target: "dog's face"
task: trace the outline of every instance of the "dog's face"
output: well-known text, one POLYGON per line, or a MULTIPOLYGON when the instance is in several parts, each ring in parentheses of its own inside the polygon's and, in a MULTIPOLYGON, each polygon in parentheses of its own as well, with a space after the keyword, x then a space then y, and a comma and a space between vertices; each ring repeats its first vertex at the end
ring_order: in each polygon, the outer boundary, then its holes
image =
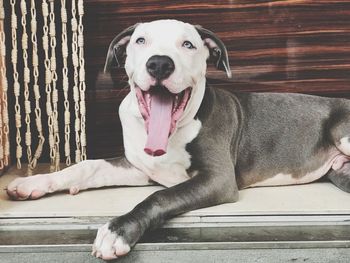
POLYGON ((205 89, 206 60, 210 57, 215 61, 217 68, 225 70, 230 78, 231 74, 226 49, 222 42, 211 32, 201 27, 174 20, 158 20, 153 22, 137 24, 128 28, 114 38, 110 45, 105 66, 105 71, 109 70, 115 60, 119 66, 125 56, 125 69, 128 76, 131 89, 135 92, 140 112, 145 122, 145 126, 148 135, 145 152, 154 156, 165 154, 169 136, 175 131, 177 124, 190 109, 197 111, 205 89))
POLYGON ((149 23, 141 24, 135 28, 126 50, 127 57, 125 63, 125 68, 130 80, 131 84, 139 88, 143 91, 147 91, 156 86, 161 86, 165 88, 173 94, 178 94, 189 88, 195 88, 197 80, 205 77, 206 69, 206 61, 209 56, 209 52, 195 27, 189 24, 173 20, 159 20, 149 23), (160 67, 158 71, 152 67, 160 67))

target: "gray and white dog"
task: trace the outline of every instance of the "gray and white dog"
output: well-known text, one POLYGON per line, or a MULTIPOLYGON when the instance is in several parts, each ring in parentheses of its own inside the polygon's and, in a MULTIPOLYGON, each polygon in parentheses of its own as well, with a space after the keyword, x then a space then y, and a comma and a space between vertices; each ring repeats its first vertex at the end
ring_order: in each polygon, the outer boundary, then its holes
POLYGON ((58 172, 17 179, 9 184, 7 192, 14 200, 34 199, 55 191, 69 190, 72 195, 84 189, 115 185, 147 185, 155 182, 168 187, 151 195, 128 213, 112 220, 99 229, 93 247, 93 255, 108 260, 127 254, 147 229, 159 226, 167 219, 191 210, 238 200, 238 190, 256 186, 271 186, 310 183, 326 175, 336 186, 345 191, 350 192, 350 101, 343 99, 333 99, 297 94, 238 94, 206 87, 206 64, 208 57, 230 77, 231 73, 226 48, 220 39, 204 28, 173 20, 161 20, 153 22, 137 24, 127 29, 114 38, 109 48, 105 68, 107 72, 116 61, 118 65, 125 55, 125 69, 129 78, 130 92, 122 102, 119 111, 123 129, 125 157, 109 160, 88 160, 58 172))

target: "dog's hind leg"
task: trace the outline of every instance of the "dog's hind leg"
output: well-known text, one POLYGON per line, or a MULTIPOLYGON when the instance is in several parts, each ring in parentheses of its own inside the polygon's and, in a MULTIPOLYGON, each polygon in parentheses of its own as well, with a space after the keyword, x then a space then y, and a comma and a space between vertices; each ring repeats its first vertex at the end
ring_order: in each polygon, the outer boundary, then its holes
POLYGON ((322 141, 324 142, 326 147, 336 148, 338 152, 342 154, 333 164, 331 169, 326 175, 331 182, 343 191, 350 192, 350 106, 348 102, 344 100, 338 101, 334 100, 338 104, 333 106, 333 108, 329 114, 329 117, 325 121, 323 125, 324 136, 322 141))
POLYGON ((343 165, 340 169, 336 170, 332 169, 327 173, 327 178, 335 185, 342 190, 350 193, 350 164, 349 162, 344 164, 343 165))
POLYGON ((332 111, 326 123, 326 126, 329 130, 330 139, 339 152, 344 155, 338 159, 339 161, 334 163, 331 170, 326 175, 331 182, 335 185, 342 190, 346 192, 350 192, 350 110, 344 107, 332 111))
POLYGON ((41 197, 48 193, 59 191, 69 190, 70 194, 77 194, 80 190, 84 190, 90 188, 97 188, 106 186, 138 185, 147 185, 151 183, 149 177, 129 163, 125 157, 118 158, 107 160, 87 160, 71 166, 60 171, 49 174, 43 174, 26 177, 18 178, 11 182, 7 187, 7 192, 10 197, 15 200, 36 199, 41 197))
POLYGON ((324 121, 323 125, 323 129, 324 135, 322 138, 325 143, 330 146, 334 145, 340 152, 349 157, 350 157, 350 106, 342 105, 340 101, 339 104, 343 106, 336 107, 329 113, 329 117, 324 121))

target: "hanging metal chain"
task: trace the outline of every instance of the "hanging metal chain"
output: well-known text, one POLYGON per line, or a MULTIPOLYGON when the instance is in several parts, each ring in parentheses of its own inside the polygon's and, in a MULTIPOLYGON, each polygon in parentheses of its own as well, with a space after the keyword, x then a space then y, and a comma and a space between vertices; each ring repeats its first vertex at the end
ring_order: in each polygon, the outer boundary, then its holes
POLYGON ((50 19, 49 28, 50 43, 51 51, 51 56, 50 60, 51 64, 52 88, 52 98, 53 112, 52 116, 54 133, 54 152, 55 150, 54 167, 55 171, 59 170, 60 155, 59 150, 59 144, 60 140, 59 136, 58 117, 58 100, 57 79, 57 74, 56 70, 57 66, 56 59, 56 50, 55 52, 57 42, 56 39, 55 16, 54 4, 54 0, 49 0, 50 6, 49 21, 50 19))
MULTIPOLYGON (((3 118, 2 120, 3 112, 3 104, 1 100, 0 107, 0 169, 1 171, 4 167, 4 151, 3 132, 3 118)), ((1 0, 0 1, 0 29, 1 38, 0 40, 2 45, 2 38, 4 15, 3 1, 1 0)), ((0 67, 1 73, 3 69, 2 60, 3 53, 1 49, 0 53, 1 57, 1 58, 0 64, 1 68, 0 67)), ((2 97, 2 83, 1 81, 0 90, 0 96, 1 94, 0 100, 2 97)), ((1 79, 2 82, 2 73, 0 77, 1 79)))
POLYGON ((1 77, 2 95, 0 98, 2 109, 2 124, 3 154, 4 154, 2 159, 4 167, 9 165, 10 152, 9 129, 9 125, 8 102, 7 97, 8 89, 8 85, 6 73, 6 57, 5 34, 4 24, 5 16, 5 12, 3 2, 3 0, 0 0, 0 20, 1 24, 0 37, 0 47, 1 73, 1 77))
POLYGON ((52 90, 51 83, 52 81, 51 64, 49 56, 49 38, 48 34, 49 34, 48 20, 49 12, 47 0, 43 0, 42 4, 43 22, 44 20, 43 27, 43 35, 42 39, 43 45, 43 49, 45 54, 45 58, 44 62, 45 66, 45 81, 46 103, 46 110, 48 118, 49 141, 50 153, 51 165, 54 165, 56 154, 55 156, 54 137, 53 117, 52 102, 51 104, 52 96, 52 90))
POLYGON ((41 97, 38 83, 39 75, 39 62, 38 55, 37 32, 37 28, 36 11, 35 0, 31 0, 31 29, 32 51, 32 57, 33 75, 34 81, 33 86, 35 101, 35 110, 34 108, 35 115, 35 119, 38 136, 38 145, 30 164, 30 168, 36 168, 37 162, 40 157, 42 153, 43 147, 45 140, 42 129, 42 121, 41 116, 40 99, 41 97))
MULTIPOLYGON (((4 167, 4 148, 3 143, 4 145, 3 138, 3 125, 2 116, 3 112, 2 107, 2 103, 0 103, 0 172, 4 167)), ((2 93, 2 89, 0 85, 0 96, 2 93)))
POLYGON ((63 67, 62 72, 63 76, 63 80, 64 102, 64 119, 65 125, 64 129, 65 137, 64 149, 65 149, 66 164, 67 166, 71 165, 70 148, 70 112, 69 110, 70 106, 68 98, 69 85, 68 72, 68 53, 67 30, 67 24, 68 20, 67 19, 66 0, 61 0, 61 10, 62 32, 62 47, 63 67))
POLYGON ((31 163, 32 158, 31 143, 32 139, 31 138, 31 129, 30 124, 31 120, 30 118, 31 108, 31 104, 29 98, 30 71, 28 67, 28 35, 26 29, 26 23, 27 9, 25 0, 21 0, 20 5, 21 10, 22 38, 22 51, 23 55, 24 75, 24 82, 23 80, 24 88, 24 100, 25 120, 26 126, 25 141, 28 163, 31 163))
POLYGON ((85 93, 86 89, 85 76, 85 71, 84 48, 84 38, 83 33, 84 29, 83 24, 84 9, 83 0, 78 0, 78 13, 79 17, 78 34, 79 59, 79 82, 80 100, 80 104, 81 126, 81 139, 80 137, 81 145, 81 160, 86 160, 87 156, 86 155, 86 112, 85 93))
MULTIPOLYGON (((1 100, 0 107, 0 172, 4 167, 4 150, 3 133, 3 122, 2 118, 3 112, 2 106, 2 102, 1 100)), ((2 98, 2 88, 0 85, 0 94, 2 98)), ((0 28, 0 34, 2 29, 3 28, 0 28)), ((2 67, 2 64, 0 64, 0 66, 2 67)), ((1 71, 2 69, 1 67, 0 69, 1 71)), ((2 21, 2 19, 0 20, 1 21, 2 21)), ((2 80, 2 75, 1 78, 2 80)), ((0 22, 1 23, 3 22, 0 22)))
POLYGON ((6 125, 8 130, 8 123, 7 100, 7 90, 8 86, 7 85, 6 72, 5 59, 6 53, 5 40, 4 27, 5 11, 3 5, 3 0, 0 0, 0 66, 1 64, 0 73, 1 88, 0 91, 0 131, 0 171, 8 164, 8 154, 6 157, 6 143, 8 140, 8 134, 5 133, 6 125), (5 122, 7 118, 7 123, 5 122))
POLYGON ((12 42, 12 46, 11 59, 13 67, 14 88, 15 102, 15 113, 16 135, 16 141, 17 145, 16 150, 17 168, 20 169, 21 167, 22 148, 21 143, 21 136, 20 132, 21 124, 21 108, 19 103, 20 89, 20 85, 18 81, 18 77, 19 75, 17 69, 18 56, 17 43, 17 17, 15 11, 16 0, 10 0, 12 14, 11 12, 11 28, 12 42))
POLYGON ((78 22, 76 16, 77 11, 76 10, 76 0, 72 0, 72 17, 71 21, 72 33, 72 61, 74 69, 74 73, 73 96, 74 101, 75 119, 74 127, 75 131, 75 140, 76 144, 75 157, 75 162, 77 163, 81 161, 80 130, 81 126, 80 122, 79 103, 80 98, 78 84, 79 86, 79 73, 78 69, 79 65, 78 50, 78 22))

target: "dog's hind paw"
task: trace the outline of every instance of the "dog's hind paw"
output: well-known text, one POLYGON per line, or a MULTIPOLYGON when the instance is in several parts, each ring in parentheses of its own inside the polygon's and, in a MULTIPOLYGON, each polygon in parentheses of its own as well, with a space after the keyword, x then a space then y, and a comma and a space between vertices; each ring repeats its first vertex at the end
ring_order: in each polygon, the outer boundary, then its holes
POLYGON ((93 245, 92 251, 92 255, 98 258, 102 258, 104 260, 110 260, 118 258, 118 257, 126 255, 130 250, 130 246, 125 242, 124 238, 113 232, 109 228, 109 223, 108 223, 99 228, 96 238, 93 245))

